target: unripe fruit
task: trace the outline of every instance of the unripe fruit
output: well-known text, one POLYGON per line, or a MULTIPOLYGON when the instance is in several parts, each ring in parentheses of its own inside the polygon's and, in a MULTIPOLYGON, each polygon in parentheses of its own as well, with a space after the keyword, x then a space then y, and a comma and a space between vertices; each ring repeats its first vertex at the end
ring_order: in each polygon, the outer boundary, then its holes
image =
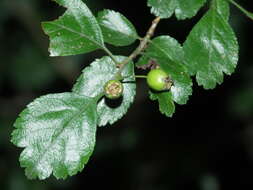
POLYGON ((149 72, 147 76, 147 80, 148 86, 152 89, 156 91, 161 91, 170 89, 172 83, 170 79, 168 74, 164 71, 162 69, 158 68, 159 69, 153 69, 149 72))
POLYGON ((104 93, 107 98, 112 99, 116 99, 120 97, 121 96, 122 96, 123 91, 123 87, 122 83, 118 80, 110 80, 105 84, 104 89, 104 93))

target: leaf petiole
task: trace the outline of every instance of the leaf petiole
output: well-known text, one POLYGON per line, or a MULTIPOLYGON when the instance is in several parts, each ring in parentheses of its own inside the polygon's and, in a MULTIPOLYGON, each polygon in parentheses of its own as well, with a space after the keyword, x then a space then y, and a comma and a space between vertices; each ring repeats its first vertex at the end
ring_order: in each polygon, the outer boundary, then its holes
POLYGON ((141 78, 146 79, 148 77, 145 75, 135 75, 135 78, 141 78))
POLYGON ((240 5, 233 0, 228 0, 229 2, 235 6, 241 11, 249 18, 253 20, 253 13, 250 12, 245 9, 240 5))
POLYGON ((110 57, 112 60, 116 65, 120 65, 120 64, 115 58, 113 54, 108 48, 104 46, 103 49, 110 57))
POLYGON ((140 38, 140 43, 138 47, 133 51, 131 55, 124 60, 120 65, 120 67, 118 71, 115 76, 116 79, 121 73, 126 65, 140 54, 144 51, 147 46, 147 45, 150 41, 150 40, 154 33, 157 26, 161 19, 160 17, 156 17, 152 22, 152 24, 148 30, 144 38, 140 38))

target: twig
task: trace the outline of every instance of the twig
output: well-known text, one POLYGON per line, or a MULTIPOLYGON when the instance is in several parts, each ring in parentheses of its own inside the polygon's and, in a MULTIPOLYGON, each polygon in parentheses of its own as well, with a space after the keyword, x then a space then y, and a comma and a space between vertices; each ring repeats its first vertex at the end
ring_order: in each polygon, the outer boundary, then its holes
POLYGON ((121 74, 124 68, 128 63, 134 59, 140 54, 144 51, 148 44, 150 40, 154 33, 157 26, 160 21, 160 17, 156 17, 153 21, 151 26, 148 30, 144 38, 142 38, 138 47, 133 51, 131 55, 124 60, 123 61, 119 66, 119 70, 118 71, 115 75, 116 80, 117 79, 121 78, 121 74))

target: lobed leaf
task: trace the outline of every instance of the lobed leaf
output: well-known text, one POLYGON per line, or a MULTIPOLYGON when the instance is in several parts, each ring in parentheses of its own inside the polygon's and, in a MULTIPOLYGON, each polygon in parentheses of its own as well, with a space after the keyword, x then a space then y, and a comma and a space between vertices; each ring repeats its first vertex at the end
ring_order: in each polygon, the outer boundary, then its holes
POLYGON ((199 85, 203 85, 204 89, 213 89, 217 84, 221 84, 223 81, 223 77, 224 73, 229 75, 233 73, 237 64, 238 58, 238 45, 236 37, 231 27, 228 22, 228 14, 226 11, 222 13, 221 12, 220 2, 226 5, 227 2, 219 0, 214 2, 213 6, 211 8, 204 16, 194 27, 187 38, 183 46, 185 54, 185 63, 191 75, 196 75, 196 78, 199 85))
POLYGON ((153 39, 149 46, 146 50, 144 56, 139 60, 138 66, 145 67, 145 64, 150 64, 150 60, 151 60, 160 66, 171 78, 173 82, 173 86, 171 87, 170 91, 166 92, 157 92, 159 93, 150 92, 150 98, 153 100, 158 100, 159 104, 160 111, 167 116, 171 117, 175 110, 174 101, 179 104, 184 104, 188 101, 189 97, 192 93, 192 82, 190 77, 187 72, 187 70, 183 63, 184 61, 184 53, 182 48, 180 44, 174 39, 168 36, 160 36, 154 39, 153 39))
POLYGON ((96 99, 71 93, 61 93, 59 94, 50 94, 39 98, 29 104, 16 121, 14 125, 16 129, 13 131, 11 140, 16 146, 25 148, 21 154, 20 159, 21 166, 26 168, 25 171, 28 178, 32 179, 36 178, 43 179, 48 178, 52 173, 57 178, 65 178, 69 175, 72 176, 83 169, 93 151, 95 144, 96 126, 97 124, 96 99))
MULTIPOLYGON (((112 124, 121 118, 127 111, 130 106, 134 100, 136 88, 134 73, 134 66, 131 61, 123 70, 122 75, 125 79, 122 81, 124 89, 122 99, 110 101, 105 97, 102 97, 98 102, 97 108, 98 118, 98 126, 104 126, 109 123, 112 124)), ((95 97, 100 96, 103 92, 103 88, 106 82, 114 78, 114 75, 117 73, 118 69, 115 64, 110 57, 106 56, 96 60, 88 67, 86 67, 74 86, 72 91, 79 94, 91 97, 95 97)), ((121 62, 127 57, 119 56, 114 57, 120 62, 121 62)))
POLYGON ((139 68, 144 68, 142 67, 146 68, 144 67, 149 67, 150 58, 146 55, 142 55, 144 56, 141 56, 138 60, 135 65, 139 68))
POLYGON ((174 39, 168 36, 160 36, 154 39, 153 39, 145 54, 149 57, 155 60, 160 67, 166 72, 167 72, 172 79, 173 81, 173 86, 171 87, 171 91, 173 100, 179 104, 186 104, 190 95, 192 94, 192 82, 190 77, 187 73, 187 69, 185 67, 183 63, 184 61, 184 53, 182 48, 180 44, 174 39))
POLYGON ((199 9, 203 6, 206 1, 207 0, 148 0, 148 6, 152 7, 151 8, 151 13, 162 18, 169 18, 175 11, 175 14, 177 18, 182 20, 183 19, 190 18, 194 16, 195 16, 199 9))
POLYGON ((138 40, 138 35, 135 28, 131 22, 123 15, 119 13, 112 10, 104 10, 100 12, 99 13, 97 19, 102 31, 105 42, 117 46, 124 46, 132 44, 137 38, 138 40))
POLYGON ((172 93, 170 92, 160 92, 156 93, 151 91, 149 92, 150 94, 150 99, 153 100, 158 100, 159 105, 159 109, 162 114, 164 114, 168 117, 172 117, 172 116, 175 111, 175 106, 174 102, 172 98, 172 93))
POLYGON ((175 14, 177 18, 182 20, 183 19, 190 18, 196 15, 199 9, 203 6, 206 1, 207 0, 176 0, 177 4, 175 11, 175 14))
POLYGON ((98 49, 105 49, 102 33, 96 19, 91 12, 87 6, 80 0, 54 0, 59 4, 67 8, 67 11, 58 19, 54 21, 47 22, 43 22, 42 26, 45 32, 50 38, 50 45, 49 50, 51 56, 61 56, 74 55, 78 54, 85 53, 98 49))

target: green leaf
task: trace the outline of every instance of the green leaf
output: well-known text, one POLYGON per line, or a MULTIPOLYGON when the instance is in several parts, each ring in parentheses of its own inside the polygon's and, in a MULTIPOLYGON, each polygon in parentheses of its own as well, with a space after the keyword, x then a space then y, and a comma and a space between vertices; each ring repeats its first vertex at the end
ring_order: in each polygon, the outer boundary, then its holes
POLYGON ((102 33, 96 19, 86 5, 80 0, 54 0, 59 4, 67 8, 67 11, 57 20, 49 22, 43 22, 42 26, 45 32, 50 38, 50 46, 49 50, 51 56, 61 56, 74 55, 78 54, 85 53, 98 49, 105 49, 104 44, 102 33))
POLYGON ((160 1, 154 0, 148 0, 148 6, 151 7, 151 13, 162 18, 169 18, 174 12, 176 7, 176 3, 177 4, 175 0, 158 0, 160 1))
POLYGON ((171 92, 173 100, 179 104, 186 104, 190 95, 192 94, 192 82, 190 77, 187 73, 187 71, 184 65, 183 66, 184 58, 184 53, 182 48, 180 44, 174 39, 168 36, 160 36, 156 38, 155 38, 147 49, 145 53, 145 55, 156 61, 165 72, 167 72, 172 79, 173 81, 173 85, 171 88, 171 92))
POLYGON ((227 22, 228 20, 230 15, 230 11, 229 2, 228 4, 227 0, 215 0, 211 2, 213 3, 212 4, 211 7, 212 5, 215 10, 216 8, 217 13, 221 15, 227 22))
POLYGON ((230 75, 234 72, 238 59, 238 45, 236 37, 226 18, 227 12, 225 15, 221 15, 219 10, 216 5, 211 7, 211 8, 204 16, 194 27, 187 38, 187 39, 183 46, 185 54, 185 63, 191 75, 196 75, 197 81, 199 85, 203 85, 204 89, 211 89, 215 88, 216 84, 221 84, 223 81, 223 73, 230 75))
POLYGON ((203 6, 206 1, 207 0, 148 0, 148 6, 152 7, 151 8, 151 13, 162 18, 169 18, 175 12, 176 17, 179 19, 183 19, 190 18, 194 16, 195 16, 199 9, 203 6))
POLYGON ((172 116, 175 111, 175 106, 173 101, 171 92, 162 92, 158 93, 152 92, 150 90, 149 94, 150 92, 150 99, 153 100, 158 100, 159 104, 159 108, 160 112, 164 114, 168 117, 172 117, 172 116))
MULTIPOLYGON (((134 73, 134 66, 132 62, 123 69, 122 76, 126 78, 123 81, 123 85, 124 89, 122 99, 110 101, 104 97, 99 100, 97 108, 98 118, 98 126, 104 126, 109 123, 112 124, 122 117, 127 111, 130 106, 134 100, 136 87, 134 73)), ((93 62, 90 66, 85 68, 82 74, 78 79, 76 83, 73 88, 73 92, 83 95, 91 97, 95 97, 100 96, 103 91, 104 86, 107 81, 113 79, 118 70, 116 66, 110 57, 106 56, 93 62)), ((127 57, 119 56, 115 57, 119 61, 117 62, 121 62, 127 57)))
POLYGON ((199 9, 203 6, 206 1, 207 0, 176 0, 177 4, 175 11, 176 17, 179 19, 183 19, 190 18, 196 15, 199 9))
POLYGON ((124 46, 132 44, 137 38, 138 40, 138 35, 134 26, 133 25, 126 17, 119 13, 111 10, 105 10, 100 12, 99 12, 97 20, 102 30, 103 35, 105 42, 117 46, 124 46))
POLYGON ((138 60, 135 65, 138 67, 142 67, 148 64, 150 59, 148 59, 150 58, 144 55, 142 56, 138 59, 138 60))
POLYGON ((33 179, 37 177, 40 179, 48 178, 52 173, 57 178, 65 178, 69 175, 72 176, 83 169, 93 151, 95 144, 95 138, 97 121, 96 106, 96 100, 93 98, 78 95, 71 93, 61 93, 59 94, 52 94, 40 97, 33 102, 29 104, 16 121, 14 125, 16 129, 13 131, 11 140, 16 146, 25 148, 21 154, 20 159, 21 166, 26 168, 25 171, 28 178, 33 179))
POLYGON ((169 74, 173 82, 173 86, 171 87, 170 91, 160 92, 150 92, 150 100, 158 100, 159 104, 159 110, 164 114, 169 117, 171 117, 175 111, 174 101, 179 104, 184 104, 188 101, 189 97, 192 93, 192 82, 190 77, 187 73, 187 71, 183 64, 184 60, 184 53, 182 48, 180 44, 174 39, 168 36, 160 36, 154 39, 153 39, 149 46, 146 50, 144 54, 140 59, 137 65, 145 69, 145 64, 148 65, 150 64, 150 60, 161 67, 165 72, 169 74))

